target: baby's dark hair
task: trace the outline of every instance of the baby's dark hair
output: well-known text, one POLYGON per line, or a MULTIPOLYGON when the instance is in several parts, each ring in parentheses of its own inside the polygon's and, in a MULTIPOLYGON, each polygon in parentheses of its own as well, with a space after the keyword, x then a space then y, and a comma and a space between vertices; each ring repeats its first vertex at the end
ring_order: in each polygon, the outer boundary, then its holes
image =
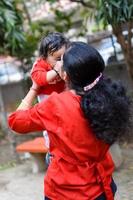
POLYGON ((125 89, 120 82, 113 81, 109 78, 107 78, 102 75, 100 79, 95 86, 88 90, 84 92, 86 86, 94 82, 99 75, 102 74, 105 67, 104 62, 101 56, 96 49, 89 45, 81 42, 73 42, 68 48, 65 53, 63 57, 64 63, 63 62, 64 69, 69 77, 69 81, 70 87, 76 91, 78 95, 82 95, 81 102, 81 107, 84 113, 85 117, 87 119, 92 130, 98 139, 100 139, 109 144, 113 143, 122 136, 127 133, 128 128, 130 124, 130 101, 126 94, 126 90, 125 89))
POLYGON ((53 53, 58 50, 63 46, 65 45, 66 47, 69 42, 67 38, 61 33, 55 32, 52 33, 49 33, 47 36, 42 38, 40 43, 39 52, 39 56, 44 58, 48 58, 46 57, 50 54, 54 54, 53 53))

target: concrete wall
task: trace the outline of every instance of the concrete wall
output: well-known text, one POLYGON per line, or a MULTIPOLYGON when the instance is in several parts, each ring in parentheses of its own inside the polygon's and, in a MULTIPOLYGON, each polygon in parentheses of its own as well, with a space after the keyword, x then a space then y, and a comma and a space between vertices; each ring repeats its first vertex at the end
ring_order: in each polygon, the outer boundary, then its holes
POLYGON ((114 64, 106 67, 105 72, 106 75, 109 76, 115 80, 119 80, 125 85, 127 89, 131 92, 133 91, 133 84, 131 80, 127 71, 126 65, 122 63, 120 64, 114 64))
POLYGON ((15 83, 11 83, 4 85, 0 85, 0 92, 1 94, 5 105, 8 105, 16 102, 20 100, 25 96, 27 89, 26 81, 23 81, 15 83))

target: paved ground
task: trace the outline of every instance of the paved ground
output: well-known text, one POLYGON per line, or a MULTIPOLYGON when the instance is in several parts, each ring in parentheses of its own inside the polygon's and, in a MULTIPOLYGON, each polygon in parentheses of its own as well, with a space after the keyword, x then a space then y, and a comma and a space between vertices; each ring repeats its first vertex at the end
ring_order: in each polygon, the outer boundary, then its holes
POLYGON ((114 177, 117 183, 118 187, 119 198, 117 199, 124 200, 133 200, 133 144, 132 144, 128 146, 124 146, 123 149, 123 155, 124 159, 123 163, 121 167, 121 169, 120 169, 114 173, 114 177))
MULTIPOLYGON (((42 200, 43 198, 43 179, 44 173, 32 174, 31 169, 31 161, 27 161, 20 165, 0 171, 0 200, 42 200)), ((133 149, 133 145, 129 146, 128 144, 128 148, 126 145, 123 149, 123 151, 124 161, 122 166, 119 170, 114 173, 114 178, 117 183, 118 187, 118 189, 117 200, 133 200, 133 149)))

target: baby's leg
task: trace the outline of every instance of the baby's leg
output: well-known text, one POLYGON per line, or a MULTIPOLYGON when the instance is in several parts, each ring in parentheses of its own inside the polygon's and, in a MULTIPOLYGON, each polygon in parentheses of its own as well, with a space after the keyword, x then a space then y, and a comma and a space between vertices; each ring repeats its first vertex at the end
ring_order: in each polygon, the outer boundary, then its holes
POLYGON ((49 95, 47 95, 41 94, 37 96, 38 102, 40 102, 48 98, 49 95))
MULTIPOLYGON (((49 139, 47 131, 45 131, 47 130, 43 131, 43 134, 45 142, 45 145, 48 149, 49 147, 49 139)), ((47 167, 49 166, 51 157, 51 154, 48 152, 46 155, 45 160, 47 167)), ((48 98, 48 95, 45 95, 41 94, 43 95, 38 95, 38 96, 37 99, 38 97, 38 102, 40 102, 48 98)))
MULTIPOLYGON (((47 130, 43 131, 43 135, 45 140, 45 145, 48 149, 49 147, 49 139, 47 131, 45 131, 47 130)), ((45 95, 41 94, 37 96, 38 100, 38 102, 40 102, 48 98, 48 95, 45 95)))
POLYGON ((45 131, 47 130, 43 131, 43 135, 45 140, 45 145, 48 149, 49 147, 49 139, 47 131, 45 131))

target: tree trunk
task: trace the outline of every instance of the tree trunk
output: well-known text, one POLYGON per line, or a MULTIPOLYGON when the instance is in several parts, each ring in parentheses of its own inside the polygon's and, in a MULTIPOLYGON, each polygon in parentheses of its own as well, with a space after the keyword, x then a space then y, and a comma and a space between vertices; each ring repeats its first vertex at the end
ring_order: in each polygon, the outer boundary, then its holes
POLYGON ((127 59, 125 54, 125 58, 127 65, 127 69, 130 76, 133 82, 133 54, 132 57, 127 57, 127 59))
POLYGON ((15 149, 16 147, 16 139, 15 134, 12 133, 9 128, 7 122, 7 114, 4 101, 2 92, 2 88, 0 85, 0 109, 1 125, 2 131, 4 134, 8 139, 10 147, 10 149, 13 154, 15 160, 19 162, 20 160, 18 154, 17 154, 15 149))
POLYGON ((28 21, 29 25, 30 27, 32 23, 32 21, 30 15, 25 2, 26 1, 22 0, 23 7, 28 21))
POLYGON ((131 43, 132 35, 129 33, 131 33, 131 29, 130 32, 128 29, 128 36, 127 34, 128 39, 127 40, 123 34, 123 24, 118 24, 120 25, 112 25, 114 35, 118 38, 117 39, 118 42, 121 46, 122 50, 125 60, 125 61, 127 65, 127 70, 130 77, 132 81, 133 84, 133 48, 131 43))

